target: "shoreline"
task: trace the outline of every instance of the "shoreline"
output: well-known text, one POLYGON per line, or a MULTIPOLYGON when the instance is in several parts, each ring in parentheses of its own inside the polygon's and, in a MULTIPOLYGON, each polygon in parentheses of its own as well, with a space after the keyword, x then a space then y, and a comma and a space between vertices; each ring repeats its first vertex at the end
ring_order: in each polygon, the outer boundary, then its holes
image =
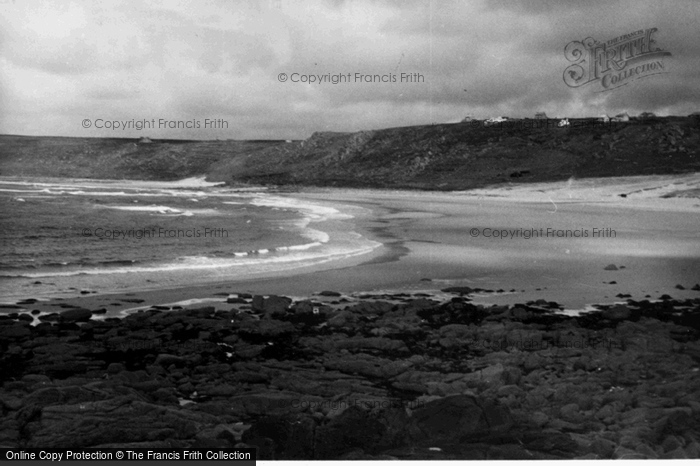
MULTIPOLYGON (((215 293, 238 292, 267 295, 309 296, 324 290, 361 294, 382 290, 387 293, 412 291, 436 292, 448 286, 464 286, 505 291, 484 296, 481 302, 499 305, 547 299, 560 302, 564 294, 571 294, 571 290, 556 288, 559 284, 545 273, 539 280, 524 280, 514 272, 501 271, 502 277, 478 271, 492 264, 475 262, 471 268, 475 270, 465 277, 458 267, 440 262, 424 271, 425 265, 442 249, 449 256, 456 245, 462 243, 461 250, 473 251, 466 261, 473 262, 478 252, 462 239, 438 238, 439 244, 429 239, 437 231, 431 227, 460 216, 467 218, 471 215, 460 210, 462 205, 482 204, 496 212, 504 205, 542 206, 547 213, 552 205, 547 203, 554 197, 560 207, 598 204, 603 201, 606 211, 612 211, 623 201, 625 208, 658 210, 661 202, 665 211, 697 212, 698 199, 660 199, 646 194, 641 199, 617 197, 617 192, 632 187, 638 190, 641 185, 651 192, 670 185, 689 187, 700 183, 700 174, 676 177, 659 176, 617 180, 602 179, 603 185, 594 199, 590 192, 596 192, 596 180, 584 180, 577 192, 573 183, 548 183, 549 192, 542 192, 542 186, 519 185, 510 190, 500 188, 490 191, 445 193, 441 192, 384 191, 316 188, 293 193, 274 193, 275 196, 319 203, 324 206, 345 206, 360 214, 352 218, 353 228, 369 240, 383 244, 369 253, 294 269, 274 272, 242 279, 222 280, 182 287, 161 287, 93 294, 88 289, 84 294, 38 301, 34 309, 49 309, 59 304, 73 304, 77 307, 100 308, 112 300, 142 298, 146 306, 209 298, 215 293), (505 200, 482 197, 496 194, 506 196, 505 200)), ((694 284, 680 281, 635 292, 620 286, 600 288, 591 293, 592 299, 585 300, 586 289, 582 288, 574 306, 566 306, 570 310, 587 310, 593 305, 617 302, 630 294, 636 299, 656 299, 665 293, 681 299, 695 297, 690 289, 694 284)), ((627 275, 628 288, 634 288, 634 278, 626 269, 611 273, 605 272, 605 276, 617 279, 627 275)), ((608 263, 602 261, 597 268, 602 272, 608 263)), ((689 261, 690 270, 697 266, 696 261, 689 261)), ((668 259, 680 264, 681 257, 668 259)), ((29 292, 20 299, 33 298, 29 292)), ((446 224, 455 229, 459 224, 446 224)))

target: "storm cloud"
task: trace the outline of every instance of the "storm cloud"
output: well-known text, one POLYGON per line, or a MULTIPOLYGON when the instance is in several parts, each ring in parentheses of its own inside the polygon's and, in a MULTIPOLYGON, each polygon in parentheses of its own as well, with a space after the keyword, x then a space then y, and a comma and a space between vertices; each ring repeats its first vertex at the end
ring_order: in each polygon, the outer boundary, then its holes
POLYGON ((459 121, 468 114, 481 119, 494 116, 531 117, 538 110, 556 118, 651 111, 661 115, 683 115, 700 110, 700 92, 697 77, 700 71, 700 4, 696 1, 586 1, 576 2, 426 1, 246 2, 107 1, 40 2, 0 2, 0 133, 32 135, 206 139, 302 139, 317 131, 349 131, 459 121), (569 42, 590 37, 600 41, 655 27, 656 45, 672 54, 664 60, 666 72, 634 81, 606 93, 597 82, 571 89, 561 79, 568 63, 563 50, 569 42), (115 130, 94 127, 95 120, 224 120, 228 127, 179 129, 162 128, 115 130), (323 83, 292 82, 313 75, 330 77, 323 83), (379 76, 380 80, 356 82, 356 74, 379 76), (333 85, 329 78, 340 75, 353 77, 333 85), (420 79, 401 82, 402 74, 420 79), (81 123, 87 119, 93 124, 87 128, 81 123))

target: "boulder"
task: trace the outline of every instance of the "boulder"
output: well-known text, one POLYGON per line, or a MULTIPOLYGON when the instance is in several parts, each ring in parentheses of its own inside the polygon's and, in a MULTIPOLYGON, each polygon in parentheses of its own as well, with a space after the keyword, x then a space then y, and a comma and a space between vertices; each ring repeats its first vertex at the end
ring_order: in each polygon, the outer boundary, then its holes
POLYGON ((508 377, 506 370, 502 364, 499 363, 475 372, 465 375, 462 380, 469 386, 485 385, 491 387, 499 387, 503 385, 508 377))
POLYGON ((78 308, 64 311, 60 314, 61 316, 61 321, 66 322, 86 322, 90 320, 92 316, 92 312, 87 309, 78 308))
POLYGON ((4 340, 20 340, 31 336, 31 331, 29 326, 27 322, 13 322, 9 321, 12 322, 8 325, 4 325, 0 326, 0 343, 4 340))
POLYGON ((326 369, 336 370, 348 374, 357 374, 365 377, 386 379, 395 377, 411 368, 413 364, 411 362, 399 360, 395 361, 375 357, 361 353, 361 354, 342 356, 329 356, 323 363, 326 369))
POLYGON ((252 307, 253 311, 259 312, 273 316, 274 315, 282 315, 286 313, 292 302, 290 298, 274 295, 269 296, 267 299, 259 295, 253 296, 252 307))
POLYGON ((632 315, 632 311, 625 305, 615 305, 606 310, 602 311, 602 317, 609 320, 616 321, 621 321, 629 319, 632 315))
POLYGON ((345 327, 353 324, 357 322, 358 318, 353 312, 346 310, 337 313, 329 318, 327 322, 329 327, 345 327))
POLYGON ((290 334, 296 331, 293 324, 276 320, 261 320, 259 321, 247 321, 241 322, 239 328, 242 336, 250 336, 266 338, 275 338, 285 334, 290 334))
POLYGON ((26 442, 27 448, 82 448, 108 444, 119 444, 165 440, 170 440, 170 447, 188 447, 190 441, 203 426, 216 425, 220 422, 216 416, 179 409, 177 406, 162 406, 141 401, 137 395, 129 394, 96 401, 87 401, 80 403, 51 405, 43 407, 38 416, 34 415, 24 419, 24 431, 30 437, 26 442))
POLYGON ((367 315, 382 315, 389 312, 393 309, 394 305, 388 302, 382 301, 363 301, 350 307, 348 310, 356 314, 367 315))
POLYGON ((164 367, 168 367, 172 365, 179 367, 184 366, 186 362, 185 358, 179 356, 168 354, 164 354, 162 353, 157 356, 154 363, 155 365, 159 365, 164 367))
POLYGON ((510 430, 513 425, 513 420, 509 410, 493 401, 466 395, 456 395, 439 399, 428 403, 414 412, 411 418, 408 429, 410 438, 415 442, 422 444, 440 442, 455 443, 502 434, 510 430))
POLYGON ((247 444, 257 447, 263 454, 257 459, 266 460, 293 460, 314 459, 314 441, 315 421, 308 416, 290 415, 266 416, 258 420, 247 430, 242 434, 242 440, 247 444))
POLYGON ((359 450, 369 453, 375 453, 377 447, 382 440, 387 430, 386 426, 368 412, 356 406, 351 406, 336 417, 329 423, 316 429, 316 442, 315 446, 316 458, 322 460, 338 459, 345 453, 355 450, 359 450))

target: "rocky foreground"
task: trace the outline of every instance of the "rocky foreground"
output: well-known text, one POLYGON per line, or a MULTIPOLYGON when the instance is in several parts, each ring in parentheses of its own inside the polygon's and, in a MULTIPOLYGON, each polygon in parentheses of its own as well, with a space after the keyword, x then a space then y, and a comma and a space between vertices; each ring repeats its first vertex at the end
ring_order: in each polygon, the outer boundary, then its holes
POLYGON ((232 309, 146 310, 121 319, 94 320, 99 315, 81 308, 42 317, 43 322, 33 327, 31 314, 13 314, 0 318, 0 447, 147 447, 258 447, 259 459, 427 459, 700 458, 700 298, 680 302, 667 296, 656 302, 628 300, 626 305, 600 306, 600 311, 572 318, 555 312, 559 305, 542 301, 507 307, 486 307, 470 304, 468 288, 453 288, 454 299, 441 303, 424 295, 365 296, 360 303, 347 303, 339 296, 332 306, 315 299, 295 302, 286 297, 233 294, 227 299, 232 309))

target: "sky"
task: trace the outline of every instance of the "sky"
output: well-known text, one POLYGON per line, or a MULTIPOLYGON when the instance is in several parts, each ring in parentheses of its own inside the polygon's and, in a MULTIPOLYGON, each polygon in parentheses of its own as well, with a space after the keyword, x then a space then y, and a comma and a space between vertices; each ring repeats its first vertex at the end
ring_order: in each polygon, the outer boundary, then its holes
POLYGON ((278 0, 242 1, 89 1, 0 0, 0 134, 94 137, 137 137, 195 139, 305 139, 316 131, 358 131, 392 127, 457 122, 468 115, 483 119, 496 116, 531 117, 539 110, 551 117, 581 117, 652 111, 659 115, 686 115, 700 109, 700 1, 695 0, 463 1, 398 0, 296 1, 278 0), (572 88, 563 81, 564 71, 572 64, 565 55, 566 44, 590 37, 600 42, 654 27, 655 46, 672 54, 662 58, 663 72, 637 79, 615 89, 603 89, 600 80, 572 88), (302 82, 323 75, 324 82, 302 82), (360 75, 380 76, 368 81, 360 75))

